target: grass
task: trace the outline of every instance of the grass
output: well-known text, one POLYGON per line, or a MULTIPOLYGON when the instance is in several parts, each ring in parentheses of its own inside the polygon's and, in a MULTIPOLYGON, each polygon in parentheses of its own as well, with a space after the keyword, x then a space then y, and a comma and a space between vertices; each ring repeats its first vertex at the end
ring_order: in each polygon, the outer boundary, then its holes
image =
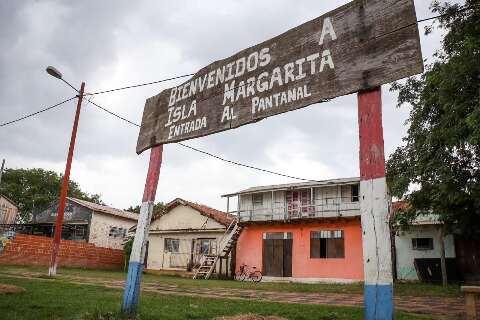
MULTIPOLYGON (((173 285, 183 288, 230 288, 271 291, 290 292, 317 292, 340 293, 350 293, 363 294, 363 283, 341 284, 327 284, 323 283, 319 284, 285 283, 260 283, 244 282, 225 280, 194 280, 177 276, 171 276, 145 273, 142 280, 146 282, 151 282, 160 283, 166 285, 173 285)), ((446 288, 439 285, 416 283, 395 283, 394 292, 395 296, 427 296, 448 297, 461 296, 459 285, 448 285, 446 288)), ((78 276, 112 280, 124 280, 126 276, 125 272, 121 271, 111 271, 89 270, 74 268, 61 268, 57 271, 60 277, 78 276)), ((1 265, 0 272, 42 272, 46 273, 46 267, 9 266, 1 265)))
MULTIPOLYGON (((0 283, 20 286, 26 289, 26 292, 0 296, 0 318, 5 319, 19 320, 66 319, 78 320, 123 319, 119 312, 122 295, 122 290, 105 288, 97 286, 72 284, 60 279, 52 280, 3 278, 0 275, 0 283)), ((363 313, 362 308, 315 305, 287 304, 268 302, 203 298, 161 295, 152 293, 143 293, 141 299, 141 303, 139 315, 141 320, 156 319, 212 319, 219 316, 252 313, 263 315, 275 315, 284 317, 288 319, 317 319, 322 320, 362 319, 363 313)), ((395 318, 401 320, 434 319, 428 317, 398 313, 395 318)))

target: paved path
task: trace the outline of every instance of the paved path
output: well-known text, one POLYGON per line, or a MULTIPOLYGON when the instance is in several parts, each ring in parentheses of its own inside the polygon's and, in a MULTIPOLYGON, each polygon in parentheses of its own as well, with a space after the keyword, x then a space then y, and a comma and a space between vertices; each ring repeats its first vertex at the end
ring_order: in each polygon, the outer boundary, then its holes
MULTIPOLYGON (((363 307, 363 295, 357 294, 327 293, 287 292, 278 292, 259 290, 255 290, 232 288, 218 288, 184 287, 173 285, 168 285, 157 282, 144 282, 142 285, 142 291, 163 294, 172 294, 184 296, 206 297, 230 299, 253 299, 257 301, 266 301, 288 303, 312 304, 363 307)), ((462 319, 464 314, 464 300, 460 297, 424 297, 396 296, 394 300, 396 310, 412 313, 435 316, 441 319, 462 319)), ((59 275, 58 278, 74 283, 80 284, 99 285, 112 288, 124 288, 124 280, 116 280, 100 278, 65 275, 59 275)), ((28 278, 44 280, 50 280, 42 273, 36 272, 14 271, 8 271, 4 272, 0 272, 0 276, 20 278, 28 278)), ((477 306, 480 307, 480 302, 477 306)))

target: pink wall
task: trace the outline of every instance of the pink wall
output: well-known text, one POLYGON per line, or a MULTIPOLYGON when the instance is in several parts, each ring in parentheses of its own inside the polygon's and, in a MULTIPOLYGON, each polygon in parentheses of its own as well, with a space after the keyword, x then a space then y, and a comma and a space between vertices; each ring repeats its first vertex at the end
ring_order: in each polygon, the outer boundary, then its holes
POLYGON ((362 243, 361 228, 360 219, 353 220, 345 220, 334 222, 310 222, 290 224, 266 225, 249 225, 244 228, 237 243, 236 262, 237 269, 242 264, 246 264, 249 266, 254 266, 262 270, 262 259, 263 237, 263 232, 293 232, 292 263, 292 277, 297 278, 326 278, 356 280, 363 280, 362 243), (326 259, 310 258, 310 231, 317 231, 320 230, 343 230, 345 241, 345 258, 341 259, 326 259))

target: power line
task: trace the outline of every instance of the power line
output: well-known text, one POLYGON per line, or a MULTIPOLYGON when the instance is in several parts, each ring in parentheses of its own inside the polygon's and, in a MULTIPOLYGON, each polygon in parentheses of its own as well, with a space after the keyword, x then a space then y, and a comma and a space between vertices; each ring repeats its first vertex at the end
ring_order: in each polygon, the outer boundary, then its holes
POLYGON ((76 98, 78 96, 75 96, 70 98, 56 104, 45 108, 30 114, 28 114, 17 119, 0 124, 0 127, 2 127, 28 118, 44 112, 50 110, 59 106, 76 98))
MULTIPOLYGON (((235 161, 227 159, 211 153, 188 145, 180 142, 179 141, 178 145, 203 154, 214 158, 222 161, 228 163, 235 165, 244 167, 255 170, 272 174, 284 177, 303 181, 312 182, 320 182, 317 180, 315 180, 297 177, 286 174, 273 171, 245 164, 235 161)), ((94 105, 103 111, 136 127, 140 127, 140 125, 121 116, 103 107, 92 101, 89 102, 94 105)))
MULTIPOLYGON (((195 75, 195 73, 186 74, 182 75, 150 82, 138 84, 122 87, 90 93, 86 93, 86 95, 97 95, 107 93, 134 88, 151 85, 169 81, 191 76, 195 75)), ((369 40, 376 39, 407 28, 419 23, 424 22, 435 19, 452 14, 450 13, 446 13, 439 15, 418 20, 414 22, 401 27, 381 35, 376 36, 369 40)), ((473 6, 465 7, 458 10, 454 13, 458 13, 472 9, 477 8, 474 4, 473 6)))
POLYGON ((186 77, 194 75, 194 73, 190 73, 192 74, 187 74, 173 77, 159 80, 151 82, 133 85, 117 88, 101 91, 96 92, 92 93, 88 93, 88 95, 95 95, 107 93, 117 91, 134 88, 156 84, 163 82, 169 81, 186 77))

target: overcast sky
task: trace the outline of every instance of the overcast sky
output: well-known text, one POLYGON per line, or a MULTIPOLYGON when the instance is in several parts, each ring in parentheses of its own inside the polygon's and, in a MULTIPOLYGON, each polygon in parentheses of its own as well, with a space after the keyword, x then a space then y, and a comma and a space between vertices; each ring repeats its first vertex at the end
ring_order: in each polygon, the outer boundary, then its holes
MULTIPOLYGON (((52 65, 59 69, 67 80, 78 87, 83 80, 89 92, 146 82, 194 72, 213 61, 228 57, 240 50, 268 39, 344 4, 349 1, 278 1, 7 1, 0 2, 0 124, 75 95, 70 88, 45 72, 45 66, 52 65)), ((299 110, 269 118, 258 123, 186 142, 191 145, 232 160, 308 179, 323 179, 358 176, 358 135, 356 95, 349 95, 299 110)), ((138 129, 88 104, 82 110, 71 176, 87 193, 100 193, 107 204, 119 208, 140 204, 147 169, 149 152, 137 156, 135 152, 138 129)), ((171 143, 165 146, 157 199, 166 202, 178 197, 226 210, 226 201, 220 195, 258 185, 294 182, 288 179, 228 164, 171 143)), ((61 107, 0 129, 0 159, 5 158, 7 168, 43 168, 63 173, 74 114, 75 100, 61 107)), ((95 102, 140 124, 146 98, 157 94, 162 90, 181 83, 184 79, 176 81, 96 96, 95 102)), ((387 157, 401 144, 406 132, 405 122, 409 108, 396 108, 396 96, 386 84, 383 88, 383 118, 385 149, 387 157)), ((441 46, 441 32, 437 31, 427 37, 422 34, 425 22, 420 27, 423 58, 430 60, 433 52, 441 46)), ((417 19, 432 16, 428 0, 415 0, 417 19)))

